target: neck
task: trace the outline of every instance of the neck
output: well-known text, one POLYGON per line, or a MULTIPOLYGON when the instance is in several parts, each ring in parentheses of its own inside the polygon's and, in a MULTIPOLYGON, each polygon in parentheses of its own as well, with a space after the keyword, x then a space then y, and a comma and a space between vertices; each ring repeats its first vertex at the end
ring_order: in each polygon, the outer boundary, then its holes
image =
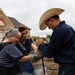
POLYGON ((58 26, 61 21, 62 20, 59 20, 55 22, 55 26, 53 30, 55 30, 57 26, 58 26))
POLYGON ((3 44, 5 42, 11 42, 7 39, 6 38, 3 42, 2 40, 3 44))

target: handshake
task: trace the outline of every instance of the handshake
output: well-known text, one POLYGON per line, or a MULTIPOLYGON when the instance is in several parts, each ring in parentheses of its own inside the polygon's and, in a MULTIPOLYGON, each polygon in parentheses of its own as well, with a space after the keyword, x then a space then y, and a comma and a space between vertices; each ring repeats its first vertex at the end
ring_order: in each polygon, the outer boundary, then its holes
POLYGON ((35 62, 43 58, 43 54, 38 50, 33 54, 28 55, 29 59, 31 63, 35 62))

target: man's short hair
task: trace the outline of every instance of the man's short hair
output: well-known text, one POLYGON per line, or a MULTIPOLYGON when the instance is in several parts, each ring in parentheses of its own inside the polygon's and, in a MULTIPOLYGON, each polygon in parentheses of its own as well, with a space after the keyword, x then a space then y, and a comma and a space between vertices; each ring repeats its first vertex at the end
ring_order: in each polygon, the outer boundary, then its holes
POLYGON ((50 18, 59 19, 59 15, 55 15, 50 18))
POLYGON ((21 32, 25 30, 28 30, 24 27, 20 27, 18 30, 21 32))

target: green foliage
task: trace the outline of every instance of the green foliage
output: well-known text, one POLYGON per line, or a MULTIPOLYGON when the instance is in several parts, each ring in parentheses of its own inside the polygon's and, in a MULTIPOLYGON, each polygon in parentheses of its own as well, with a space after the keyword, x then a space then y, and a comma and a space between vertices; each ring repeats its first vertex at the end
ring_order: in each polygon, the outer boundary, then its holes
POLYGON ((37 37, 38 36, 32 36, 33 40, 35 41, 37 37))
POLYGON ((48 34, 47 33, 46 38, 50 38, 50 34, 48 34))
MULTIPOLYGON (((40 36, 32 36, 33 41, 34 41, 40 36)), ((45 42, 46 38, 44 37, 39 37, 42 38, 45 42)))
POLYGON ((34 36, 32 36, 33 41, 37 41, 35 40, 40 37, 41 38, 45 41, 46 41, 46 38, 50 38, 50 35, 48 34, 47 33, 46 37, 34 36))
POLYGON ((46 38, 44 37, 41 37, 45 42, 46 38))

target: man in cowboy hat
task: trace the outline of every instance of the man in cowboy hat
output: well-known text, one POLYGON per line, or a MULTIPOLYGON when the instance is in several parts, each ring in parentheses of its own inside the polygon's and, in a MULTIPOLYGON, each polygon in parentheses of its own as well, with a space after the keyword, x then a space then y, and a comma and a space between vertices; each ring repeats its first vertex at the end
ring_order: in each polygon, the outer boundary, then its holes
POLYGON ((59 16, 63 11, 64 13, 64 10, 60 8, 53 8, 48 10, 41 16, 39 24, 39 28, 42 30, 46 29, 48 26, 48 28, 53 30, 52 37, 51 35, 50 41, 48 45, 43 44, 42 41, 37 39, 36 41, 36 45, 37 45, 39 50, 41 51, 44 56, 48 58, 52 58, 52 57, 54 58, 54 62, 59 64, 59 68, 58 75, 75 75, 75 32, 73 28, 65 23, 65 21, 61 21, 59 17, 59 16))

